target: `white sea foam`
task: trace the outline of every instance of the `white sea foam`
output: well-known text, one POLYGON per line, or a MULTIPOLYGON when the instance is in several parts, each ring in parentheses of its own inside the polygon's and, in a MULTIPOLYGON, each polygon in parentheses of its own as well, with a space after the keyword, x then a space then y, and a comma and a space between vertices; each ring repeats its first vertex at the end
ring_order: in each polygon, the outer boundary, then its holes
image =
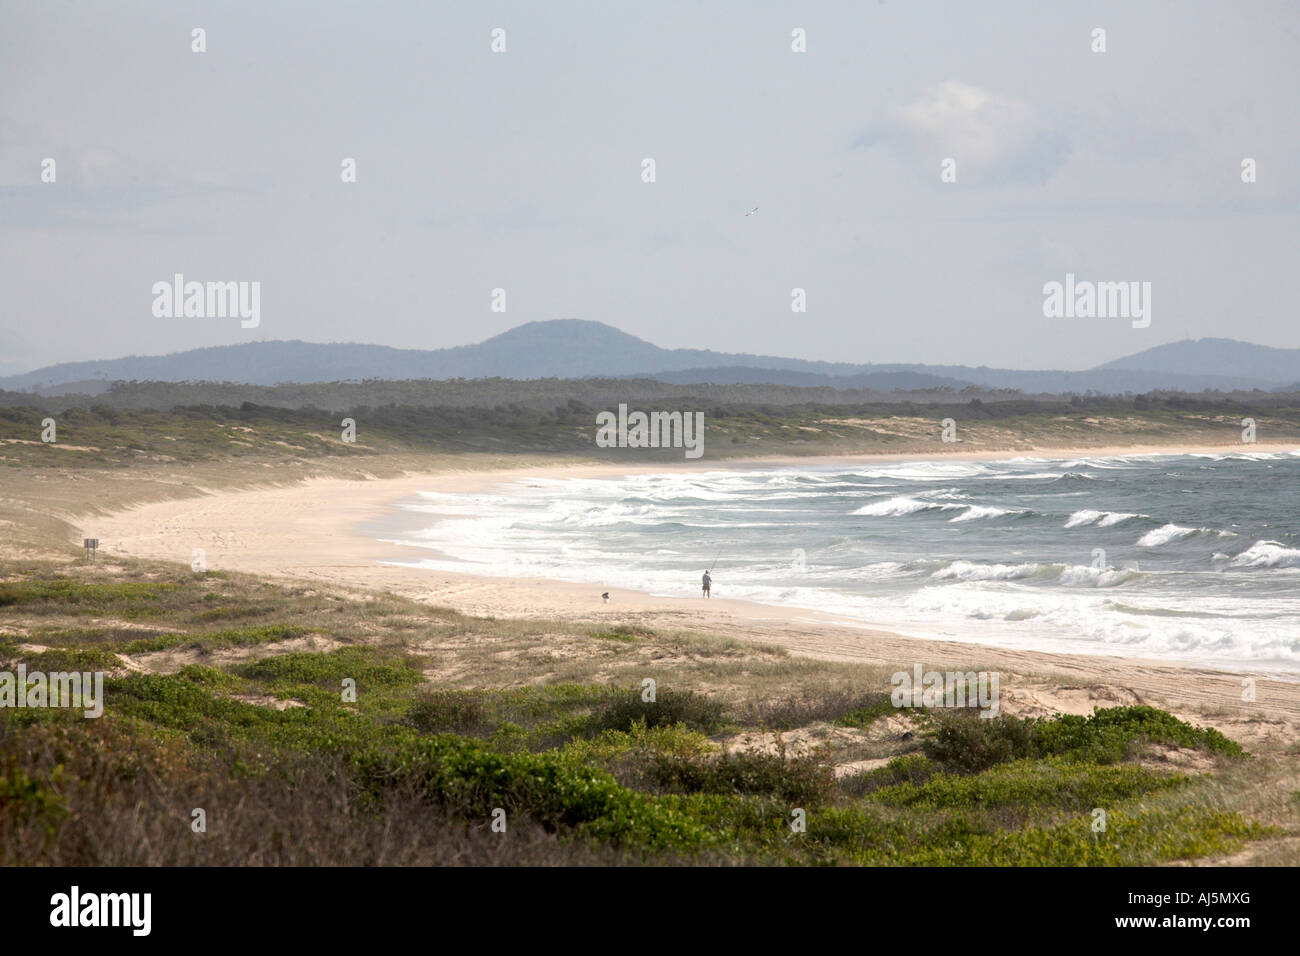
POLYGON ((1180 526, 1171 523, 1148 532, 1139 538, 1136 544, 1140 547, 1158 547, 1194 535, 1211 535, 1221 537, 1236 537, 1238 533, 1226 530, 1218 530, 1210 528, 1192 528, 1180 526))
POLYGON ((1300 567, 1300 550, 1290 549, 1275 541, 1261 540, 1231 559, 1230 566, 1237 568, 1287 568, 1300 567))
POLYGON ((961 514, 949 519, 949 523, 964 522, 986 518, 992 518, 1014 513, 1010 510, 991 506, 970 505, 961 514))
POLYGON ((934 572, 931 577, 941 580, 980 581, 1003 580, 1011 580, 1028 577, 1043 572, 1046 566, 1038 564, 1019 564, 1015 565, 995 564, 979 564, 967 561, 954 561, 949 565, 934 572))
POLYGON ((1102 511, 1098 510, 1084 509, 1070 515, 1064 526, 1066 528, 1082 527, 1086 526, 1107 527, 1113 526, 1133 518, 1142 517, 1142 515, 1135 513, 1102 511))
POLYGON ((1101 588, 1114 587, 1128 582, 1140 576, 1139 571, 1129 569, 1099 568, 1089 565, 1075 565, 1064 568, 1058 581, 1063 585, 1078 587, 1096 587, 1101 588))
POLYGON ((1134 518, 1146 517, 1138 513, 1110 512, 1106 512, 1098 523, 1097 527, 1109 527, 1134 518))
POLYGON ((1171 523, 1148 532, 1139 538, 1135 545, 1150 548, 1159 547, 1187 536, 1196 533, 1197 529, 1179 526, 1171 523))
POLYGON ((1070 515, 1064 526, 1067 528, 1079 527, 1089 525, 1097 521, 1104 513, 1100 511, 1086 509, 1077 511, 1070 515))
POLYGON ((898 496, 867 504, 850 513, 855 516, 895 517, 933 510, 950 510, 963 507, 955 504, 944 504, 902 496, 898 496))

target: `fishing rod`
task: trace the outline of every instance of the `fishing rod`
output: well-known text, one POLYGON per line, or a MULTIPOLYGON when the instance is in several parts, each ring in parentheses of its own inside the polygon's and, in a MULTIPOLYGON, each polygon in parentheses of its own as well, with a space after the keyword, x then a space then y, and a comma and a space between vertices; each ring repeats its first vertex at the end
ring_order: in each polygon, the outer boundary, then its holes
POLYGON ((708 570, 710 574, 716 565, 717 561, 720 556, 721 549, 720 547, 713 561, 708 570))

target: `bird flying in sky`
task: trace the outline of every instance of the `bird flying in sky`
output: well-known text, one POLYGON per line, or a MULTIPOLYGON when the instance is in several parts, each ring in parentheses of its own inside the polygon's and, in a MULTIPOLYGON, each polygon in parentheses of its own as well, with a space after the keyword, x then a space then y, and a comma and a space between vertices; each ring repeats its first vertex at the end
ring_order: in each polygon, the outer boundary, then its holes
POLYGON ((747 217, 752 216, 758 211, 758 207, 756 206, 744 215, 747 217))

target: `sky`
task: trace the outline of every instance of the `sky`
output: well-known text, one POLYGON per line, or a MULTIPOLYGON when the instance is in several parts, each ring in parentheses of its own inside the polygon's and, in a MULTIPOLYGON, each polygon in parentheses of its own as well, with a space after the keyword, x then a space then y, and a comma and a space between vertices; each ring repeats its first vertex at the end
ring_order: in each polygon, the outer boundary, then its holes
POLYGON ((1300 347, 1300 5, 1293 2, 837 2, 328 2, 0 2, 0 375, 52 364, 277 338, 435 348, 474 343, 528 321, 570 317, 601 321, 657 344, 827 360, 1082 369, 1179 338, 1223 336, 1279 347, 1300 347), (181 273, 187 281, 260 282, 260 323, 247 329, 237 317, 157 317, 153 285, 181 273), (1078 280, 1152 283, 1149 326, 1118 317, 1045 317, 1044 284, 1078 280), (804 289, 806 312, 792 312, 792 289, 804 289), (343 182, 344 160, 355 160, 356 182, 343 182))

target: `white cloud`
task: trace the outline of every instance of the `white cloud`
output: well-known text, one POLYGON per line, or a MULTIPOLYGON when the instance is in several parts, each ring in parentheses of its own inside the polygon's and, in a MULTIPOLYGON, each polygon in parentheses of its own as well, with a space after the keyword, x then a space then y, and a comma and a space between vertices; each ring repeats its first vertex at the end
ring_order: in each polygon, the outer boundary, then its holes
POLYGON ((991 185, 1040 184, 1050 178, 1064 163, 1069 151, 1064 135, 1047 127, 1029 104, 951 79, 930 87, 914 102, 892 109, 887 119, 872 126, 859 138, 857 146, 887 148, 926 177, 938 181, 939 161, 950 157, 956 160, 958 181, 991 185))

